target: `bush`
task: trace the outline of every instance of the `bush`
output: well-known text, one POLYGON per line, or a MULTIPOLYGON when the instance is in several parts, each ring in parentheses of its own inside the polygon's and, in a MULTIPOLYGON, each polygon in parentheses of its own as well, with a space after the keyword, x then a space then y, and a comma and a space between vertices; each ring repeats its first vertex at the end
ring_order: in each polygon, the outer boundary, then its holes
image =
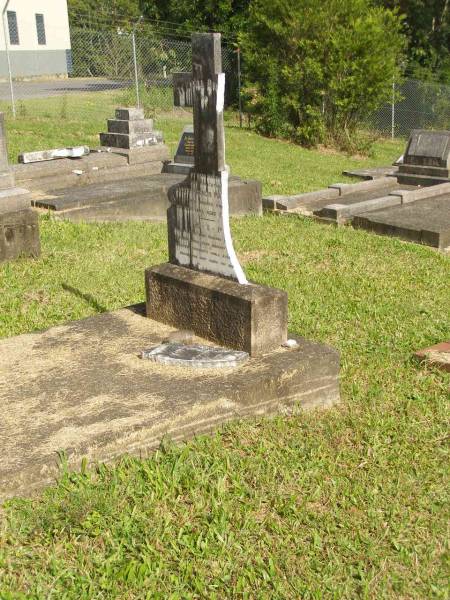
POLYGON ((331 140, 340 147, 346 146, 361 119, 387 101, 390 97, 393 77, 399 78, 398 67, 406 42, 401 32, 402 21, 396 11, 373 7, 369 0, 328 0, 322 3, 315 0, 251 0, 248 30, 241 37, 245 67, 247 107, 254 114, 256 127, 261 133, 271 136, 285 137, 307 146, 331 140))

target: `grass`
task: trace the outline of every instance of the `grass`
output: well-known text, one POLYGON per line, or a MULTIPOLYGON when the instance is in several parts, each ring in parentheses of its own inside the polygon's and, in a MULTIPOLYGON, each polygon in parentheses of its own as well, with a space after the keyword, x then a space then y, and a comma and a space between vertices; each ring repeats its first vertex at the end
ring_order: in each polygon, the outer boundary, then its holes
MULTIPOLYGON (((412 362, 412 351, 450 337, 449 258, 430 249, 348 228, 334 228, 305 219, 266 216, 232 221, 236 247, 249 279, 285 289, 289 295, 290 331, 337 346, 342 358, 342 405, 336 409, 288 418, 248 420, 228 425, 214 435, 200 437, 178 447, 164 441, 159 451, 141 460, 127 456, 113 466, 84 467, 80 473, 72 473, 62 464, 61 480, 34 499, 14 499, 4 507, 0 530, 0 598, 7 600, 23 598, 105 599, 166 598, 448 598, 448 375, 412 362)), ((41 220, 43 255, 38 261, 20 260, 0 266, 0 335, 14 335, 143 300, 143 268, 166 259, 166 227, 147 223, 91 224, 56 223, 48 216, 41 220)), ((231 128, 227 130, 228 159, 236 173, 263 178, 266 191, 310 189, 337 179, 339 167, 353 162, 342 156, 308 151, 231 128)), ((399 151, 393 144, 380 147, 379 161, 399 151)), ((183 123, 167 120, 171 143, 183 123)))
MULTIPOLYGON (((227 160, 233 172, 247 178, 256 178, 263 182, 265 194, 302 192, 342 180, 342 170, 350 168, 389 165, 404 151, 405 140, 381 140, 374 144, 372 156, 364 158, 349 157, 342 153, 325 150, 308 150, 287 142, 262 138, 246 127, 241 131, 236 125, 235 115, 231 113, 226 115, 227 160)), ((106 118, 113 118, 115 107, 134 103, 134 94, 128 90, 111 92, 83 93, 49 98, 18 101, 18 119, 8 118, 9 161, 16 162, 19 152, 78 145, 99 146, 98 133, 106 130, 106 118)), ((172 153, 174 153, 184 125, 192 122, 190 111, 160 111, 155 108, 158 104, 153 97, 143 96, 146 114, 155 118, 155 127, 162 130, 172 153)), ((7 105, 3 102, 3 109, 7 111, 7 105)))

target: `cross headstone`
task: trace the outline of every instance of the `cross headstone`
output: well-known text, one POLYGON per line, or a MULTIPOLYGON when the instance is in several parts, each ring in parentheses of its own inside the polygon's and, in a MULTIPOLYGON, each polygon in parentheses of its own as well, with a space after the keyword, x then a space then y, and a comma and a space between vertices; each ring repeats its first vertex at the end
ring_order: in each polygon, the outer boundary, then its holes
POLYGON ((192 35, 193 78, 192 83, 194 129, 194 146, 195 166, 183 183, 173 187, 169 193, 171 205, 168 211, 169 261, 174 264, 236 280, 243 284, 248 283, 234 251, 229 222, 228 191, 228 170, 225 163, 225 144, 223 118, 225 83, 225 75, 222 71, 221 36, 217 33, 202 33, 192 35))

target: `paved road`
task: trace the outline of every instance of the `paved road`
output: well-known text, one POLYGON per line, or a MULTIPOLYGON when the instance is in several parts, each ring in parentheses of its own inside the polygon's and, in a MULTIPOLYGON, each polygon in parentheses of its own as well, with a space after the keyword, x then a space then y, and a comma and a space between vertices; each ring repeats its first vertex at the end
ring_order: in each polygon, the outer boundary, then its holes
MULTIPOLYGON (((117 81, 108 79, 96 78, 71 78, 69 79, 58 79, 42 81, 27 81, 13 82, 14 89, 14 93, 16 100, 31 98, 39 98, 84 92, 91 92, 111 90, 127 87, 132 83, 129 81, 117 81)), ((4 81, 0 83, 0 100, 10 100, 10 91, 8 82, 4 81)))

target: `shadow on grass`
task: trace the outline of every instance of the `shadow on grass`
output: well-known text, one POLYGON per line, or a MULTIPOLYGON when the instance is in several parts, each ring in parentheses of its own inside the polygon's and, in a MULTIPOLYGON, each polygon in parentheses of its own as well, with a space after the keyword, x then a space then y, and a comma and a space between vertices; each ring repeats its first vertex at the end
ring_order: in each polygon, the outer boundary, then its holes
POLYGON ((101 304, 90 294, 84 293, 76 288, 68 284, 62 283, 62 288, 67 291, 73 294, 87 303, 97 311, 100 312, 106 312, 107 308, 101 304))

